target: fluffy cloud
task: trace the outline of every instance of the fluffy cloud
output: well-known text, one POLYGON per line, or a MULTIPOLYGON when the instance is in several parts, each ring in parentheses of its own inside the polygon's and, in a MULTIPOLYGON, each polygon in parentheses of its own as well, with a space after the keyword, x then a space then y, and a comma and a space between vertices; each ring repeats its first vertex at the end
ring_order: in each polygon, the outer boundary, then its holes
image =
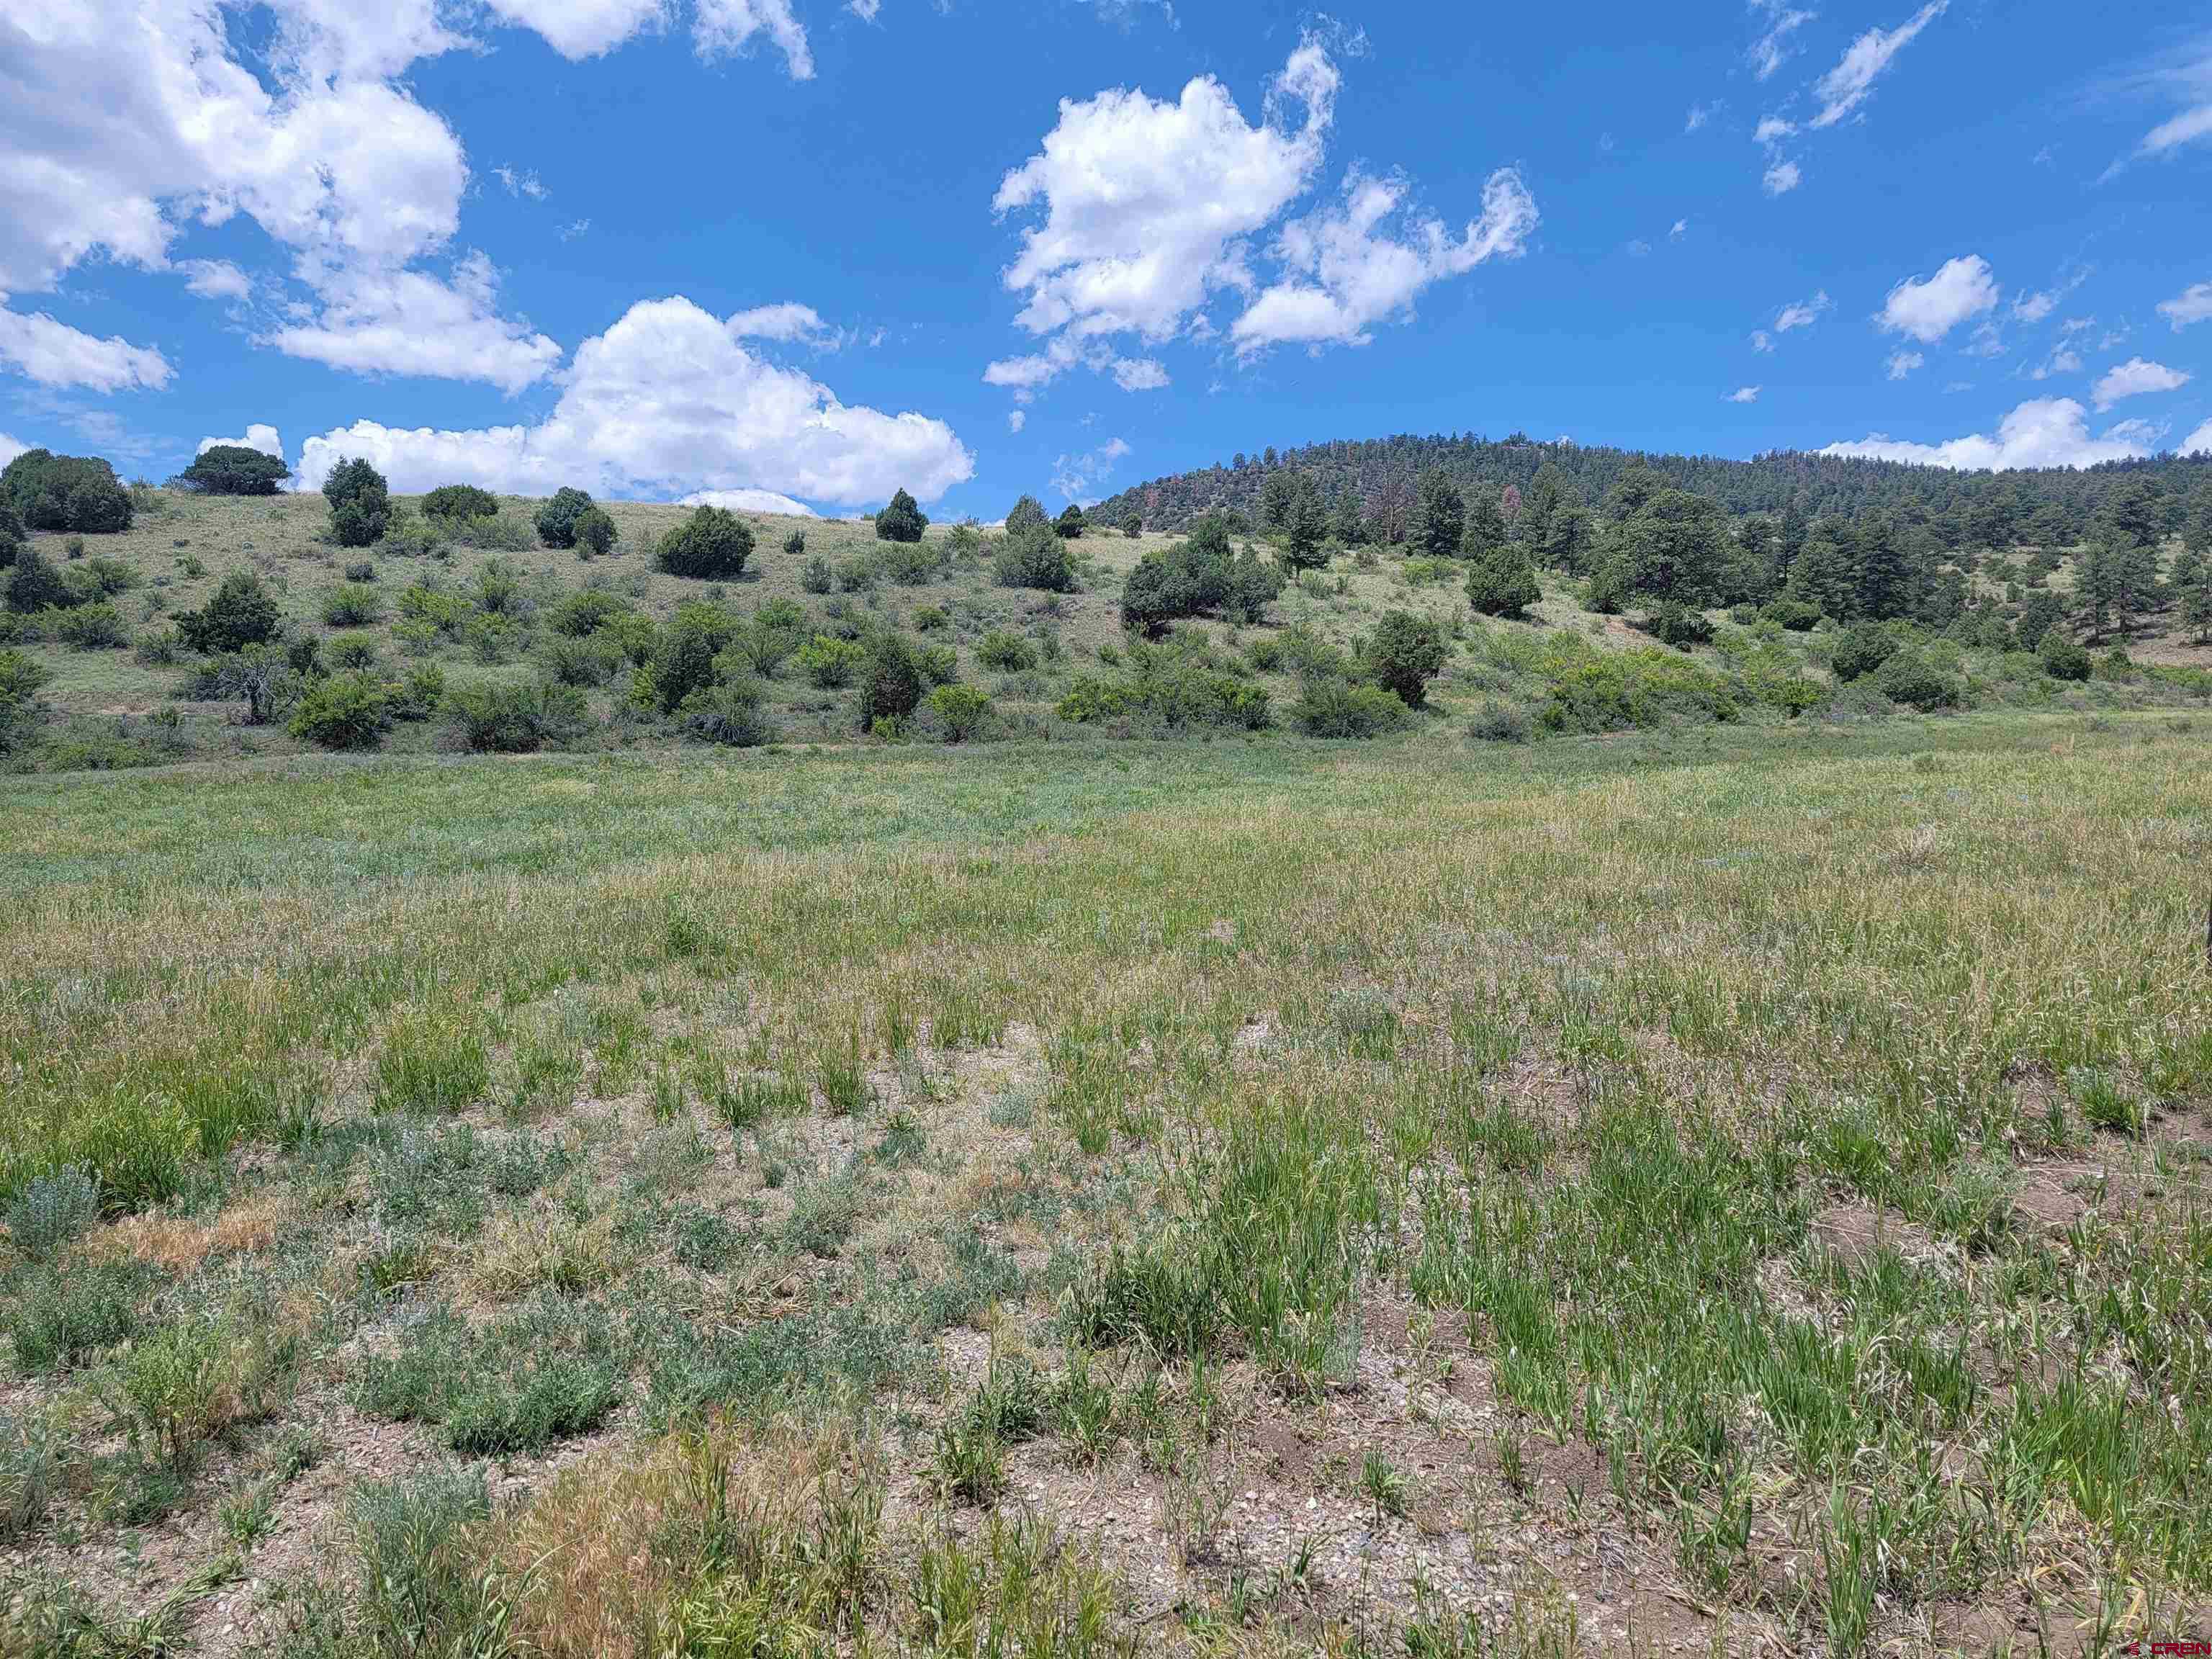
POLYGON ((1739 404, 1749 404, 1756 402, 1762 390, 1760 386, 1744 386, 1725 395, 1723 400, 1739 404))
POLYGON ((2014 317, 2023 323, 2033 324, 2044 320, 2055 310, 2058 302, 2058 296, 2048 290, 2016 297, 2011 308, 2014 317))
POLYGON ((314 322, 277 328, 269 338, 284 354, 362 373, 421 375, 484 382, 513 394, 547 374, 558 363, 562 349, 552 339, 499 313, 496 302, 497 273, 482 252, 471 252, 457 263, 449 283, 417 270, 340 270, 325 278, 325 306, 314 322))
POLYGON ((1363 344, 1376 325, 1405 314, 1421 289, 1493 258, 1519 253, 1536 221, 1535 205, 1516 172, 1501 169, 1486 185, 1481 216, 1458 233, 1408 206, 1412 187, 1402 177, 1352 174, 1339 201, 1284 224, 1281 216, 1315 182, 1342 78, 1326 46, 1309 35, 1272 82, 1261 120, 1249 123, 1224 86, 1209 76, 1191 81, 1174 103, 1123 88, 1063 103, 1040 152, 1006 175, 993 201, 998 215, 1036 214, 1003 280, 1024 301, 1017 323, 1044 341, 1041 349, 989 364, 984 379, 1025 399, 1073 368, 1086 367, 1140 387, 1165 374, 1150 357, 1129 358, 1103 343, 1125 334, 1152 343, 1214 332, 1206 308, 1224 292, 1245 298, 1231 334, 1247 357, 1278 343, 1363 344), (1255 272, 1254 238, 1279 225, 1265 253, 1276 269, 1255 272))
POLYGON ((2059 375, 2080 372, 2083 366, 2081 358, 2071 347, 2063 344, 2056 347, 2046 360, 2029 371, 2030 379, 2039 381, 2059 375))
POLYGON ((791 0, 697 0, 694 28, 695 46, 702 58, 750 52, 756 36, 763 35, 783 53, 789 75, 799 82, 812 78, 815 69, 805 30, 795 16, 791 0))
POLYGON ((215 447, 240 447, 252 449, 283 460, 284 453, 278 430, 273 426, 263 423, 251 423, 242 437, 207 437, 201 440, 195 453, 201 455, 215 447))
MULTIPOLYGON (((2179 453, 2185 455, 2198 454, 2212 455, 2212 420, 2208 420, 2181 442, 2179 453)), ((4 459, 4 441, 0 441, 0 459, 4 459)))
POLYGON ((1770 196, 1778 197, 1796 189, 1802 181, 1802 168, 1795 161, 1778 159, 1771 162, 1762 177, 1762 186, 1770 196))
POLYGON ((46 386, 88 388, 104 392, 137 388, 159 389, 172 379, 173 368, 156 348, 136 346, 118 337, 97 337, 60 322, 43 312, 30 314, 0 308, 0 363, 46 386))
POLYGON ((543 423, 455 431, 392 428, 366 421, 306 441, 297 471, 304 484, 316 488, 341 456, 366 455, 404 492, 459 480, 516 493, 544 494, 570 483, 610 495, 757 490, 816 501, 847 504, 883 500, 902 485, 927 501, 974 475, 973 458, 944 422, 910 412, 895 416, 843 404, 820 382, 753 356, 728 323, 680 296, 638 303, 606 331, 578 348, 556 405, 543 423))
POLYGON ((640 32, 665 25, 669 9, 665 0, 489 0, 492 12, 503 21, 535 30, 562 56, 576 62, 611 51, 640 32))
POLYGON ((812 307, 788 301, 736 313, 726 320, 730 332, 740 338, 755 338, 785 343, 817 337, 831 331, 812 307))
POLYGON ((1896 285, 1888 294, 1878 321, 1884 331, 1902 333, 1923 343, 1936 343, 1960 323, 1995 308, 2000 295, 1989 264, 1978 255, 1954 258, 1927 279, 1908 278, 1896 285))
POLYGON ((1914 16, 1895 29, 1870 28, 1853 42, 1837 65, 1814 84, 1813 92, 1822 106, 1810 124, 1818 130, 1830 127, 1850 114, 1869 94, 1877 78, 1886 71, 1899 52, 1948 9, 1948 0, 1929 0, 1914 16))
POLYGON ((1007 419, 1009 433, 1018 434, 1024 429, 1028 418, 1025 410, 1016 409, 1009 413, 1007 419))
POLYGON ((1515 169, 1493 172, 1485 185, 1482 215, 1455 238, 1438 219, 1422 216, 1393 228, 1408 190, 1403 179, 1350 179, 1342 204, 1286 226, 1274 250, 1286 271, 1283 278, 1263 290, 1231 327, 1238 352, 1247 355, 1281 343, 1365 344, 1375 324, 1407 313, 1419 291, 1439 280, 1465 273, 1492 258, 1520 257, 1539 219, 1536 204, 1515 169))
POLYGON ((1148 390, 1164 389, 1172 382, 1165 366, 1156 360, 1124 358, 1116 361, 1112 367, 1111 373, 1117 384, 1125 391, 1133 392, 1148 390))
POLYGON ((1897 441, 1880 433, 1857 441, 1832 444, 1820 452, 1825 454, 1906 462, 1960 470, 2002 470, 2050 467, 2086 467, 2103 462, 2139 458, 2150 452, 2148 439, 2139 423, 2124 422, 2098 437, 2090 434, 2083 405, 2070 398, 2023 402, 2004 417, 1995 436, 1972 434, 1936 445, 1897 441))
POLYGON ((2212 282, 2196 283, 2172 300, 2160 302, 2156 309, 2166 318, 2177 331, 2195 323, 2212 319, 2212 282))
POLYGON ((1900 350, 1893 354, 1887 361, 1887 378, 1893 381, 1904 380, 1915 371, 1924 365, 1925 359, 1923 354, 1912 351, 1900 350))
POLYGON ((5 433, 0 433, 0 468, 13 460, 15 457, 26 452, 29 447, 5 433))
POLYGON ((993 203, 1001 216, 1042 206, 1045 218, 1023 233, 1021 252, 1004 273, 1006 287, 1027 297, 1018 322, 1034 335, 1068 330, 1083 337, 1127 331, 1157 340, 1170 337, 1218 288, 1252 288, 1243 240, 1267 226, 1305 189, 1320 161, 1340 77, 1324 50, 1310 41, 1293 54, 1270 93, 1270 119, 1248 125, 1225 87, 1209 76, 1190 81, 1176 104, 1153 100, 1139 90, 1112 89, 1086 101, 1061 100, 1058 123, 1038 154, 1005 176, 993 203), (1305 106, 1303 125, 1286 129, 1272 118, 1291 99, 1305 106))
POLYGON ((242 269, 228 261, 199 259, 178 262, 176 269, 185 275, 187 291, 202 298, 241 301, 250 297, 252 287, 252 280, 242 269))
POLYGON ((812 517, 819 516, 807 505, 780 493, 763 489, 744 489, 696 491, 681 497, 679 504, 690 507, 710 506, 730 511, 812 517))
POLYGON ((2176 390, 2190 382, 2190 374, 2137 356, 2111 369, 2096 382, 2094 392, 2097 410, 2103 411, 2125 398, 2176 390))
POLYGON ((1686 115, 1684 131, 1686 134, 1695 133, 1706 126, 1721 106, 1717 105, 1692 105, 1686 115))

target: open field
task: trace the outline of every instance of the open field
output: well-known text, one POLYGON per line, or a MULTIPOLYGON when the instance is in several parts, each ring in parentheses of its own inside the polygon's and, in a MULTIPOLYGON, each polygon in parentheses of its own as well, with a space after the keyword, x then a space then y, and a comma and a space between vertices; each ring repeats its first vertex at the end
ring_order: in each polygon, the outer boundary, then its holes
POLYGON ((2212 1631, 2212 975, 2205 955, 2212 722, 2179 711, 1814 723, 1512 747, 1415 734, 1352 747, 1286 739, 485 758, 310 757, 11 781, 0 794, 4 1377, 0 1391, 0 1553, 9 1653, 529 1654, 2075 1653, 2212 1631))

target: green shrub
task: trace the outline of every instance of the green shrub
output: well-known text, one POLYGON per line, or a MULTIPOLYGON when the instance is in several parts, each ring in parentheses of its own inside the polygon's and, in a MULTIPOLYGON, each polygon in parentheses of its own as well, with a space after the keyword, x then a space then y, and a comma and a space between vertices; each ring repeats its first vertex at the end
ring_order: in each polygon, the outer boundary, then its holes
POLYGON ((1041 503, 1030 495, 1023 495, 1009 513, 1004 526, 1005 533, 1009 539, 1032 529, 1050 527, 1050 521, 1041 503))
POLYGON ((2090 653, 2062 628, 2054 626, 2045 630, 2036 651, 2044 672, 2055 680, 2084 682, 2091 678, 2094 665, 2090 653))
POLYGON ((588 726, 589 708, 582 693, 574 688, 542 680, 533 684, 484 683, 457 688, 447 693, 444 706, 447 726, 456 743, 471 752, 526 753, 574 741, 588 726))
POLYGON ((1007 535, 993 557, 994 580, 1001 586, 1056 592, 1073 592, 1076 583, 1064 541, 1046 524, 1007 535))
POLYGON ((362 627, 380 622, 384 613, 382 599, 375 588, 368 585, 348 582, 326 595, 321 611, 325 625, 336 628, 362 627))
POLYGON ((568 594, 545 614, 546 624, 556 634, 581 640, 595 633, 609 618, 629 613, 634 610, 629 600, 601 589, 586 588, 568 594))
POLYGON ((951 619, 948 612, 941 607, 933 605, 919 607, 913 615, 913 623, 918 632, 927 633, 941 631, 951 627, 951 619))
POLYGON ((949 644, 927 646, 917 653, 917 662, 925 681, 933 687, 951 684, 959 678, 957 649, 949 644))
POLYGON ((1470 724, 1469 735, 1481 741, 1522 743, 1529 740, 1532 730, 1529 718, 1522 709, 1492 698, 1476 714, 1470 724))
POLYGON ((0 754, 10 754, 30 743, 38 728, 44 710, 36 695, 50 678, 49 671, 19 650, 0 648, 0 754))
POLYGON ((902 720, 912 715, 921 702, 925 686, 914 653, 903 637, 889 632, 877 635, 866 648, 866 659, 860 676, 860 716, 865 726, 884 718, 902 720))
POLYGON ((1036 649, 1028 640, 1009 629, 1000 628, 988 631, 975 647, 975 656, 984 665, 1004 672, 1022 672, 1036 667, 1038 659, 1036 649))
POLYGON ((72 604, 76 597, 61 574, 35 548, 26 545, 17 553, 7 584, 7 609, 18 615, 29 616, 48 610, 64 608, 72 604))
POLYGON ((307 687, 289 725, 291 734, 323 748, 336 750, 365 750, 379 746, 392 721, 389 697, 383 686, 365 673, 354 671, 319 680, 307 687))
POLYGON ((930 693, 927 703, 945 732, 946 743, 956 744, 969 741, 979 732, 992 707, 992 698, 979 687, 957 684, 941 684, 930 693))
POLYGON ((684 727, 699 738, 733 747, 753 747, 775 741, 777 732, 765 709, 765 692, 759 682, 740 678, 696 690, 685 700, 680 711, 684 727))
POLYGON ((27 1375, 37 1375, 71 1369, 130 1337, 138 1326, 144 1271, 132 1260, 94 1260, 45 1264, 17 1278, 0 1310, 0 1325, 12 1340, 16 1368, 27 1375))
POLYGON ((1525 552, 1517 543, 1504 539, 1472 563, 1465 588, 1471 606, 1482 615, 1517 618, 1542 598, 1540 584, 1525 552))
POLYGON ((579 524, 585 513, 595 509, 592 496, 582 489, 563 486, 538 507, 533 524, 539 538, 548 548, 566 549, 576 546, 580 538, 579 524))
POLYGON ((1079 539, 1085 533, 1086 524, 1085 514, 1079 506, 1070 503, 1053 526, 1056 532, 1062 539, 1072 540, 1079 539))
POLYGON ((1762 614, 1778 623, 1787 631, 1808 632, 1815 629, 1822 619, 1823 612, 1819 605, 1802 600, 1784 596, 1770 601, 1762 608, 1762 614))
POLYGON ((601 1309, 549 1291, 477 1331, 447 1309, 438 1309, 405 1330, 397 1352, 369 1355, 356 1383, 356 1403, 369 1417, 436 1424, 453 1449, 471 1456, 532 1453, 599 1426, 621 1400, 622 1387, 611 1326, 601 1309))
POLYGON ((4 1218, 9 1240, 17 1250, 35 1260, 49 1259, 64 1246, 88 1231, 99 1220, 101 1206, 97 1176, 75 1165, 66 1165, 52 1172, 31 1177, 8 1204, 4 1218))
POLYGON ((436 664, 422 664, 410 670, 395 688, 388 688, 388 708, 393 720, 404 722, 422 721, 430 719, 443 705, 446 690, 443 672, 436 664))
POLYGON ((52 638, 75 649, 84 650, 120 647, 130 641, 129 629, 113 605, 100 601, 42 613, 40 625, 52 638))
POLYGON ((43 448, 33 448, 16 456, 0 473, 0 495, 22 525, 33 530, 113 534, 129 529, 133 515, 133 501, 105 459, 57 455, 43 448))
POLYGON ((794 529, 787 535, 783 544, 783 551, 787 556, 795 559, 804 556, 806 546, 806 538, 803 529, 794 529))
POLYGON ((1308 735, 1328 738, 1366 738, 1393 730, 1404 720, 1407 706, 1396 696, 1376 686, 1354 684, 1340 678, 1316 678, 1305 683, 1299 702, 1291 708, 1291 717, 1308 735))
POLYGON ((855 555, 839 561, 835 568, 836 586, 841 592, 855 593, 872 592, 876 585, 878 573, 876 566, 864 556, 855 555))
POLYGON ((1899 645, 1894 635, 1877 623, 1863 622, 1844 631, 1836 642, 1832 657, 1832 667, 1838 682, 1853 682, 1881 668, 1898 652, 1899 645))
POLYGON ((704 505, 660 539, 654 559, 659 568, 672 575, 698 580, 727 580, 742 574, 754 548, 754 537, 749 526, 732 512, 704 505))
POLYGON ((928 523, 914 498, 902 488, 896 490, 888 505, 876 515, 874 521, 875 534, 878 539, 898 544, 913 544, 921 542, 928 523))
POLYGON ((481 488, 459 483, 437 487, 422 495, 417 509, 426 516, 454 520, 465 520, 497 516, 501 507, 497 497, 481 488))
POLYGON ((382 538, 392 518, 388 485, 383 476, 366 459, 341 460, 327 478, 322 489, 331 510, 331 532, 339 546, 354 547, 372 545, 382 538))
POLYGON ((483 550, 516 552, 532 550, 537 545, 536 533, 529 522, 515 515, 497 513, 437 521, 447 526, 453 541, 459 545, 483 550))
POLYGON ((826 558, 817 556, 807 562, 799 576, 802 591, 817 595, 825 595, 832 592, 835 583, 831 568, 826 558))
POLYGON ((1427 686, 1441 670, 1448 652, 1440 626, 1435 620, 1395 610, 1383 615, 1363 653, 1377 682, 1410 708, 1424 706, 1427 686))
POLYGON ((573 544, 581 557, 604 556, 612 550, 617 540, 617 529, 611 516, 597 505, 590 505, 576 516, 573 527, 573 544))
POLYGON ((256 571, 240 567, 227 574, 216 592, 199 610, 179 614, 175 623, 180 636, 190 647, 208 655, 223 655, 275 639, 281 629, 281 617, 276 600, 256 571))
POLYGON ((1873 677, 1875 688, 1893 702, 1911 707, 1924 713, 1956 706, 1961 698, 1957 681, 1937 668, 1917 650, 1907 648, 1888 658, 1873 677))
POLYGON ((823 690, 841 688, 850 684, 866 653, 858 644, 817 633, 796 653, 799 668, 811 684, 823 690))
POLYGON ((344 567, 344 576, 349 582, 374 584, 377 579, 377 568, 371 560, 363 559, 350 562, 344 567))
POLYGON ((1664 725, 1674 720, 1732 721, 1739 716, 1736 698, 1728 681, 1678 653, 1650 648, 1602 652, 1580 647, 1547 654, 1547 681, 1541 723, 1553 731, 1592 733, 1664 725))
POLYGON ((539 648, 539 659, 547 677, 562 684, 580 687, 596 687, 610 684, 622 670, 625 659, 618 641, 603 633, 583 640, 556 634, 548 638, 539 648))
POLYGON ((1668 599, 1662 602, 1644 619, 1643 630, 1667 645, 1686 650, 1694 645, 1710 643, 1715 635, 1711 623, 1703 611, 1668 599))
POLYGON ((203 451, 185 470, 171 480, 172 487, 204 495, 238 496, 273 496, 290 471, 282 458, 239 445, 214 445, 203 451))

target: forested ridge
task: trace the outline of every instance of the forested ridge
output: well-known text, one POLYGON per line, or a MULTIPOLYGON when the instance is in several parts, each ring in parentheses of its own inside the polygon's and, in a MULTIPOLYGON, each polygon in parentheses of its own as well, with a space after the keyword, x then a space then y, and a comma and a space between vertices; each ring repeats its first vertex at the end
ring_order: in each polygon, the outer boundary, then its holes
POLYGON ((1630 466, 1648 466, 1673 487, 1706 497, 1732 514, 1798 513, 1808 519, 1908 509, 1911 517, 1956 520, 1956 538, 1936 528, 1946 544, 2075 542, 2117 482, 2142 479, 2171 531, 2179 532, 2193 489, 2212 475, 2212 456, 2162 457, 2091 468, 1978 473, 1794 451, 1771 452, 1746 461, 1535 441, 1517 434, 1498 441, 1456 434, 1337 441, 1235 457, 1229 464, 1146 481, 1097 504, 1089 516, 1114 524, 1139 514, 1146 528, 1176 532, 1208 512, 1238 512, 1256 518, 1268 477, 1284 471, 1311 477, 1334 512, 1351 493, 1376 534, 1389 543, 1405 539, 1418 521, 1418 488, 1424 473, 1441 470, 1465 495, 1528 493, 1540 468, 1548 464, 1587 503, 1602 503, 1630 466))

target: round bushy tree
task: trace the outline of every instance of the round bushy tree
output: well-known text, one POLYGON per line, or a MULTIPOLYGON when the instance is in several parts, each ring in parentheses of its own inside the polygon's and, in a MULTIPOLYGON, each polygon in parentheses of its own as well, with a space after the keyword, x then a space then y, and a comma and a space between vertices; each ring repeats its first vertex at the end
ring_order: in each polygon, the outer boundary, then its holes
POLYGON ((392 720, 389 696, 380 684, 364 672, 349 672, 319 680, 307 688, 289 726, 292 734, 324 748, 338 750, 359 750, 377 748, 392 720))
POLYGON ((582 489, 564 486, 555 492, 538 509, 535 516, 535 526, 542 542, 550 548, 568 548, 576 544, 578 522, 586 511, 593 507, 592 497, 582 489))
POLYGON ((281 617, 276 601, 258 574, 250 568, 240 568, 230 572, 199 611, 179 614, 175 620, 179 635, 191 649, 219 657, 275 639, 281 629, 281 617))
POLYGON ((1873 677, 1877 690, 1892 701, 1925 712, 1955 706, 1960 699, 1956 683, 1914 649, 1899 650, 1884 662, 1873 677))
POLYGON ((432 489, 421 499, 420 510, 428 517, 463 520, 496 516, 500 507, 496 496, 478 487, 464 483, 452 483, 432 489))
POLYGON ((1468 572, 1467 594, 1473 608, 1484 615, 1516 618, 1541 599, 1541 590, 1525 552, 1510 541, 1501 541, 1468 572))
POLYGON ((886 507, 877 514, 874 522, 878 539, 901 544, 914 544, 921 541, 928 523, 914 497, 902 488, 896 490, 886 507))
POLYGON ((1054 527, 1061 538, 1070 540, 1081 538, 1086 527, 1085 514, 1079 506, 1071 503, 1056 521, 1054 527))
POLYGON ((1033 496, 1024 495, 1007 515, 1005 526, 1006 535, 1010 539, 1025 530, 1049 525, 1049 520, 1041 503, 1033 496))
POLYGON ((1364 652, 1376 680, 1410 708, 1425 705, 1426 688, 1443 665, 1448 649, 1440 627, 1435 620, 1395 610, 1383 615, 1364 652))
POLYGON ((172 482, 176 487, 205 495, 242 496, 273 496, 290 471, 283 459, 245 446, 217 444, 204 450, 172 482))
POLYGON ((1838 681, 1849 683, 1876 671, 1898 653, 1898 642, 1890 632, 1875 623, 1862 623, 1846 630, 1838 639, 1832 653, 1832 665, 1838 681))
POLYGON ((755 544, 751 530, 731 511, 704 505, 662 538, 656 552, 656 565, 672 575, 702 580, 726 580, 742 574, 755 544))
POLYGON ((2043 635, 2037 652, 2045 673, 2054 679, 2080 682, 2090 678, 2094 664, 2089 653, 2062 628, 2051 627, 2043 635))
POLYGON ((860 677, 860 714, 863 726, 882 718, 906 719, 918 708, 925 690, 922 675, 915 654, 902 635, 886 632, 871 641, 860 677))
POLYGON ((340 546, 369 546, 381 538, 388 525, 390 514, 389 490, 386 478, 366 459, 342 459, 326 479, 323 490, 331 509, 332 534, 340 546))
POLYGON ((74 599, 60 572, 33 547, 25 546, 17 553, 7 587, 7 609, 25 615, 52 607, 66 607, 74 599))
POLYGON ((617 537, 616 526, 605 511, 595 504, 587 504, 575 517, 570 528, 574 544, 580 555, 586 557, 605 556, 613 548, 617 537))
POLYGON ((61 456, 41 448, 23 452, 0 471, 0 492, 29 529, 110 534, 129 529, 133 512, 131 499, 106 460, 95 458, 61 456))
POLYGON ((1007 537, 994 557, 994 576, 999 586, 1061 592, 1073 591, 1075 584, 1064 543, 1048 524, 1040 524, 1007 537))

